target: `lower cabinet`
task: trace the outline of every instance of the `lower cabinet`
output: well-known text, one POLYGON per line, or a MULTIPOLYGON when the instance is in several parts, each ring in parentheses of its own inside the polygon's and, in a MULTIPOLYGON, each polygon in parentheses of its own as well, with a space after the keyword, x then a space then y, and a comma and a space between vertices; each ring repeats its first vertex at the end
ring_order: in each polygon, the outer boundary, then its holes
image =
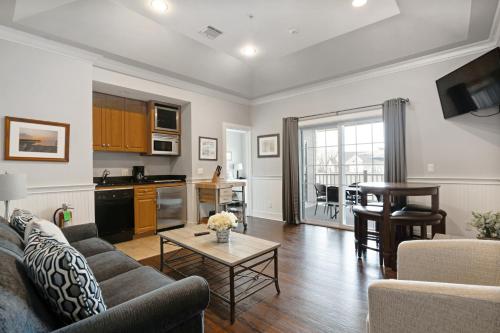
POLYGON ((134 217, 135 235, 152 234, 156 231, 156 213, 157 209, 156 194, 156 190, 154 186, 148 187, 135 187, 134 192, 134 217))

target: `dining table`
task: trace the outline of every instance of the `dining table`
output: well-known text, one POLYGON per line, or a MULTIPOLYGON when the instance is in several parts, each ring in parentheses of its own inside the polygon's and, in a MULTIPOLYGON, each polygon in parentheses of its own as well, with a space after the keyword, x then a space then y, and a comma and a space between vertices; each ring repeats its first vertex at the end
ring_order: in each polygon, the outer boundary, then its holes
POLYGON ((393 260, 396 256, 393 252, 393 242, 395 242, 391 234, 390 221, 392 210, 391 202, 398 197, 421 196, 431 196, 431 213, 438 213, 439 209, 439 184, 435 184, 412 182, 363 182, 358 184, 361 200, 361 206, 368 206, 368 195, 371 194, 382 197, 383 203, 383 219, 380 228, 380 251, 382 251, 384 260, 384 265, 394 269, 396 264, 393 260))

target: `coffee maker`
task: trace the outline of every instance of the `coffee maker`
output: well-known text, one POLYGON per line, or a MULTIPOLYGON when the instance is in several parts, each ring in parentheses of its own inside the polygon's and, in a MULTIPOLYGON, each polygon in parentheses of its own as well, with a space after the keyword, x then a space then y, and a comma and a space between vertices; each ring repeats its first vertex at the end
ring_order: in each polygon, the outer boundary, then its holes
POLYGON ((140 182, 143 181, 145 177, 144 172, 144 166, 133 166, 132 174, 134 181, 140 182))

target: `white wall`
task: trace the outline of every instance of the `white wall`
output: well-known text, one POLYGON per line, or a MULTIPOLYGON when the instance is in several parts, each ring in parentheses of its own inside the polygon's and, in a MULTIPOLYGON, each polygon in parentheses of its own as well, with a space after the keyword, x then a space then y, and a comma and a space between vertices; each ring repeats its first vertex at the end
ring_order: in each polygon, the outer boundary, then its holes
POLYGON ((94 221, 92 176, 91 121, 92 66, 89 62, 72 58, 3 40, 0 40, 0 116, 1 120, 0 137, 4 139, 4 116, 10 116, 67 123, 70 123, 70 159, 68 163, 54 162, 4 161, 3 143, 1 147, 0 171, 5 172, 27 174, 29 189, 33 194, 28 198, 20 202, 14 202, 14 206, 32 208, 38 213, 47 218, 64 202, 70 202, 75 208, 75 222, 94 221), (92 204, 87 203, 92 197, 92 204), (34 196, 39 199, 33 201, 34 196))
MULTIPOLYGON (((411 100, 407 108, 407 142, 408 178, 422 181, 451 182, 459 185, 460 191, 464 192, 461 202, 467 204, 458 209, 453 195, 446 190, 442 191, 441 205, 450 214, 449 229, 452 234, 470 234, 466 224, 470 219, 470 210, 500 209, 500 200, 489 199, 491 195, 499 196, 500 176, 500 117, 482 118, 465 115, 444 121, 435 84, 435 80, 478 56, 474 55, 358 81, 254 106, 252 114, 253 136, 253 145, 257 145, 255 136, 281 132, 283 117, 299 116, 380 103, 388 99, 398 97, 407 97, 411 100), (427 171, 427 163, 435 164, 435 172, 431 173, 427 171)), ((254 211, 261 209, 266 216, 281 216, 281 191, 275 188, 281 185, 281 159, 257 159, 254 154, 253 162, 254 190, 254 211), (268 198, 259 194, 268 191, 271 185, 274 189, 272 202, 267 202, 268 198)))

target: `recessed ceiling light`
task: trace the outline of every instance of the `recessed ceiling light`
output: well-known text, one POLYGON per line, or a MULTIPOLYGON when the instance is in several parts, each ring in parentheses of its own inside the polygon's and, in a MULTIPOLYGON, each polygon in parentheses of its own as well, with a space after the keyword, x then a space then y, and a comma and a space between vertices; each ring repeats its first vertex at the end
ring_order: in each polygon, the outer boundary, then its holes
POLYGON ((241 49, 241 52, 244 56, 251 57, 257 54, 257 49, 252 45, 247 45, 241 49))
POLYGON ((355 7, 360 7, 364 6, 367 2, 367 0, 353 0, 352 2, 352 6, 355 7))
POLYGON ((155 10, 162 13, 166 11, 168 8, 168 7, 165 1, 161 0, 152 0, 151 3, 151 7, 155 10))
POLYGON ((299 33, 298 29, 293 27, 291 29, 290 27, 288 31, 289 33, 290 34, 295 35, 299 33))

